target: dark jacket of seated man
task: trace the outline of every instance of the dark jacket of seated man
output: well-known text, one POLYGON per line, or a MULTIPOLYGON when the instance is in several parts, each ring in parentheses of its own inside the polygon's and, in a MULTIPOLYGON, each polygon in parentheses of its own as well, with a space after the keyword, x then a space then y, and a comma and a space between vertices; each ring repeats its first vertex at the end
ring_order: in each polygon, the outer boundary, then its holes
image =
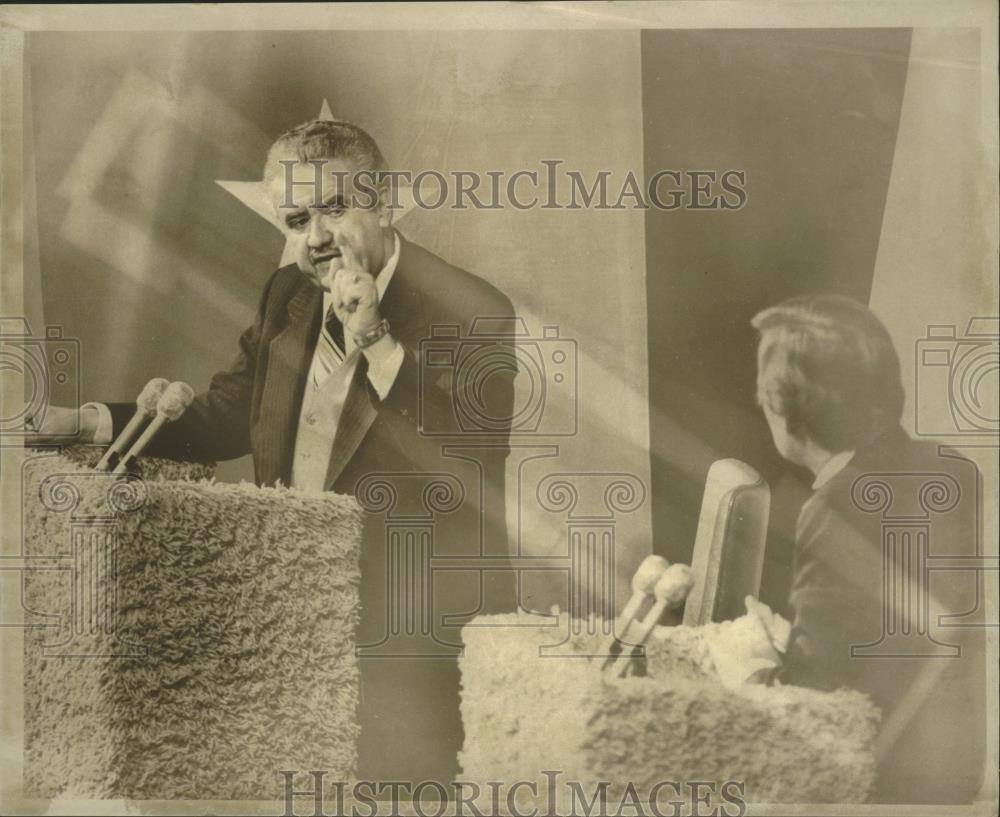
POLYGON ((877 767, 874 800, 897 803, 971 803, 980 788, 985 764, 984 572, 977 569, 980 492, 975 464, 930 442, 912 441, 900 427, 904 396, 898 357, 887 329, 866 306, 840 295, 810 294, 789 299, 756 315, 752 323, 759 332, 757 396, 778 451, 788 460, 812 471, 815 493, 805 504, 798 519, 791 595, 792 629, 779 681, 830 690, 847 686, 868 694, 883 712, 875 749, 877 767))
POLYGON ((973 570, 929 570, 925 557, 975 557, 977 553, 976 473, 974 464, 928 441, 914 441, 897 428, 855 455, 846 467, 821 486, 803 507, 797 526, 794 578, 789 602, 795 616, 781 682, 831 690, 844 685, 869 694, 883 712, 877 748, 876 800, 897 803, 970 803, 983 783, 986 689, 983 575, 973 570), (960 627, 940 625, 939 614, 963 615, 960 627), (902 635, 909 629, 910 638, 894 640, 888 629, 902 635))
MULTIPOLYGON (((424 483, 408 476, 447 473, 460 478, 464 500, 460 508, 436 517, 433 555, 507 556, 504 486, 509 427, 496 429, 492 438, 424 435, 417 428, 441 431, 455 430, 454 366, 420 370, 420 344, 440 325, 458 326, 455 348, 466 341, 476 318, 490 318, 490 330, 511 332, 514 320, 511 302, 494 287, 401 237, 399 261, 380 306, 395 338, 404 348, 404 360, 386 398, 381 400, 366 376, 366 360, 361 356, 336 430, 325 489, 352 495, 366 476, 390 474, 398 513, 422 507, 424 483), (441 455, 443 443, 475 446, 467 453, 478 465, 441 455)), ((323 315, 321 289, 294 264, 277 270, 265 287, 253 325, 240 337, 238 357, 229 369, 216 375, 179 420, 166 426, 147 450, 148 455, 213 462, 252 453, 256 480, 259 485, 289 484, 303 394, 323 315)), ((460 644, 460 622, 445 626, 441 617, 514 610, 512 574, 493 570, 481 573, 453 571, 434 581, 433 628, 435 656, 361 658, 360 780, 447 780, 457 773, 456 756, 464 739, 459 711, 459 676, 453 644, 460 644)), ((378 514, 367 514, 362 540, 359 645, 378 644, 388 632, 387 565, 388 527, 378 514)), ((514 372, 505 367, 487 378, 480 408, 491 418, 511 418, 514 372)), ((134 402, 109 405, 116 436, 135 410, 134 402)))

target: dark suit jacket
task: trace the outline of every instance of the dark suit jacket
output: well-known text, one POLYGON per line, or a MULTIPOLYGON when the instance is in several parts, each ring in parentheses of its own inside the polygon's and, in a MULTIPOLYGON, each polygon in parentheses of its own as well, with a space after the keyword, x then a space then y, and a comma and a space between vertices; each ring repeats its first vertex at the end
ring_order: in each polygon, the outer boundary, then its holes
MULTIPOLYGON (((180 420, 165 427, 147 450, 147 455, 189 460, 220 461, 252 453, 257 484, 289 483, 296 430, 306 379, 322 317, 322 290, 292 264, 276 271, 265 287, 254 324, 239 339, 239 353, 231 368, 214 376, 208 390, 198 396, 180 420)), ((440 441, 417 434, 418 354, 420 341, 430 336, 433 325, 457 324, 467 336, 476 317, 503 318, 512 331, 514 310, 508 299, 491 285, 401 238, 400 260, 380 308, 390 323, 393 336, 405 347, 405 360, 386 400, 381 402, 368 381, 363 356, 341 420, 328 475, 328 489, 350 494, 359 475, 399 466, 400 456, 416 464, 439 457, 440 441)), ((424 384, 423 426, 440 429, 455 425, 449 373, 440 372, 436 381, 424 384)), ((511 372, 500 372, 488 380, 486 400, 495 412, 509 416, 513 402, 513 378, 511 372)), ((116 433, 132 415, 134 403, 110 404, 116 433)), ((495 438, 505 445, 508 434, 500 429, 495 438)))
MULTIPOLYGON (((940 642, 961 646, 959 658, 914 657, 913 653, 926 652, 926 641, 911 642, 921 649, 893 650, 898 657, 852 655, 850 647, 877 643, 884 638, 884 599, 896 600, 891 609, 901 611, 907 605, 900 589, 884 586, 883 535, 907 517, 918 524, 929 498, 920 496, 921 488, 937 474, 951 475, 960 489, 957 504, 946 512, 930 514, 930 556, 972 556, 976 553, 977 496, 973 463, 939 451, 936 443, 913 441, 899 428, 859 452, 847 467, 816 491, 802 509, 797 527, 794 576, 790 602, 794 618, 786 662, 778 677, 782 682, 827 689, 847 686, 867 693, 884 712, 877 754, 876 800, 897 803, 970 803, 981 784, 984 764, 985 675, 981 575, 973 571, 931 571, 930 590, 946 614, 976 612, 964 620, 978 627, 939 627, 936 614, 930 616, 930 634, 940 642), (877 488, 864 495, 858 491, 875 476, 889 487, 891 495, 877 488), (873 511, 888 498, 891 507, 873 511)), ((888 575, 903 567, 899 550, 889 557, 888 575)), ((918 527, 907 528, 916 538, 918 527)))
MULTIPOLYGON (((493 330, 512 331, 514 312, 509 300, 491 285, 401 238, 400 259, 380 305, 395 338, 404 346, 405 360, 384 402, 368 382, 366 361, 362 356, 339 423, 327 477, 327 489, 351 495, 365 475, 395 473, 399 506, 422 507, 419 483, 403 477, 423 473, 452 473, 463 483, 464 504, 435 522, 434 555, 507 555, 504 472, 510 426, 495 429, 490 439, 430 436, 418 432, 418 408, 423 429, 455 429, 452 369, 436 367, 433 378, 420 380, 420 345, 436 325, 458 325, 461 339, 468 336, 477 317, 492 318, 493 330), (441 455, 443 444, 476 444, 479 466, 441 455)), ((147 451, 149 455, 188 460, 217 461, 252 453, 257 484, 289 483, 298 421, 306 380, 322 318, 322 291, 294 265, 278 269, 265 286, 254 323, 239 339, 239 353, 231 368, 214 376, 207 391, 198 395, 181 419, 165 427, 147 451)), ((359 772, 361 779, 388 780, 449 779, 457 770, 455 756, 462 743, 457 664, 452 658, 361 658, 361 738, 359 772)), ((480 576, 451 573, 434 587, 435 635, 450 643, 460 643, 459 626, 441 626, 442 615, 514 610, 512 574, 492 571, 480 576)), ((362 620, 357 643, 376 644, 386 631, 387 517, 371 513, 366 520, 361 559, 362 620)), ((484 399, 489 417, 511 417, 514 371, 503 366, 486 379, 484 399)), ((134 403, 110 405, 116 435, 134 411, 134 403)))

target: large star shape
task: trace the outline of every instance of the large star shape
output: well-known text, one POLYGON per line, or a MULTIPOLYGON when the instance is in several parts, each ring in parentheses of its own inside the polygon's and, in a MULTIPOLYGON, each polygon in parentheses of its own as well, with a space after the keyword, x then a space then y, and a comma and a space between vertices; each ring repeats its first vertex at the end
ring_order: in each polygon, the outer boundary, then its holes
MULTIPOLYGON (((217 184, 274 227, 283 232, 265 187, 261 181, 244 181, 216 180, 217 184)), ((409 186, 399 185, 396 198, 401 206, 395 209, 394 220, 398 221, 411 211, 414 203, 409 186)), ((317 119, 328 121, 335 120, 327 100, 324 99, 317 119)), ((282 263, 286 261, 283 254, 282 263)))

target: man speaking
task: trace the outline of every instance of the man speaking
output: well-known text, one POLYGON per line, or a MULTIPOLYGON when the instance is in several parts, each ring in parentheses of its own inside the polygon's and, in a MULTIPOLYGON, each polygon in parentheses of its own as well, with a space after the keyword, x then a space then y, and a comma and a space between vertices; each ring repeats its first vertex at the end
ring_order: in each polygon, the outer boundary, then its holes
MULTIPOLYGON (((509 300, 491 285, 405 240, 393 227, 389 185, 372 183, 388 167, 377 145, 363 129, 344 121, 315 120, 295 128, 276 140, 265 162, 264 183, 297 262, 277 270, 265 285, 253 325, 241 335, 237 357, 228 370, 219 373, 176 422, 168 424, 144 452, 152 456, 199 461, 225 460, 251 453, 258 485, 284 484, 295 489, 353 494, 367 475, 396 477, 397 504, 420 502, 419 481, 402 477, 453 470, 456 461, 442 456, 442 437, 422 432, 455 430, 454 370, 436 368, 433 381, 421 376, 420 345, 436 325, 458 326, 465 337, 476 319, 488 319, 495 330, 513 332, 514 313, 509 300)), ((453 780, 463 735, 458 707, 458 671, 453 647, 438 655, 361 657, 360 780, 453 780)), ((472 441, 478 485, 463 485, 464 502, 435 529, 434 555, 506 556, 504 469, 513 403, 513 366, 502 366, 488 376, 476 398, 486 417, 502 419, 472 441)), ((511 574, 490 569, 433 594, 434 639, 454 646, 460 624, 443 625, 444 619, 514 608, 511 574)), ((387 630, 386 532, 369 517, 362 542, 359 644, 379 644, 387 630)), ((110 443, 136 412, 136 403, 90 404, 76 417, 73 410, 50 408, 41 430, 44 437, 59 440, 79 423, 83 442, 110 443)))

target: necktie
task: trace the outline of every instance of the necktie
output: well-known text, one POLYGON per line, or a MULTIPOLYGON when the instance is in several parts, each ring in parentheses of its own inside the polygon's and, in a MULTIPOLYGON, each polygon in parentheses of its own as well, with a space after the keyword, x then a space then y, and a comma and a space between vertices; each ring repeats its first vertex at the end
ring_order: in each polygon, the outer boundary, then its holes
POLYGON ((343 326, 331 306, 327 312, 317 345, 316 359, 318 364, 314 369, 314 383, 317 387, 322 384, 336 368, 340 366, 346 359, 343 326))
POLYGON ((324 324, 324 327, 329 334, 342 358, 344 357, 345 344, 343 326, 335 313, 333 306, 331 305, 327 312, 324 324))

